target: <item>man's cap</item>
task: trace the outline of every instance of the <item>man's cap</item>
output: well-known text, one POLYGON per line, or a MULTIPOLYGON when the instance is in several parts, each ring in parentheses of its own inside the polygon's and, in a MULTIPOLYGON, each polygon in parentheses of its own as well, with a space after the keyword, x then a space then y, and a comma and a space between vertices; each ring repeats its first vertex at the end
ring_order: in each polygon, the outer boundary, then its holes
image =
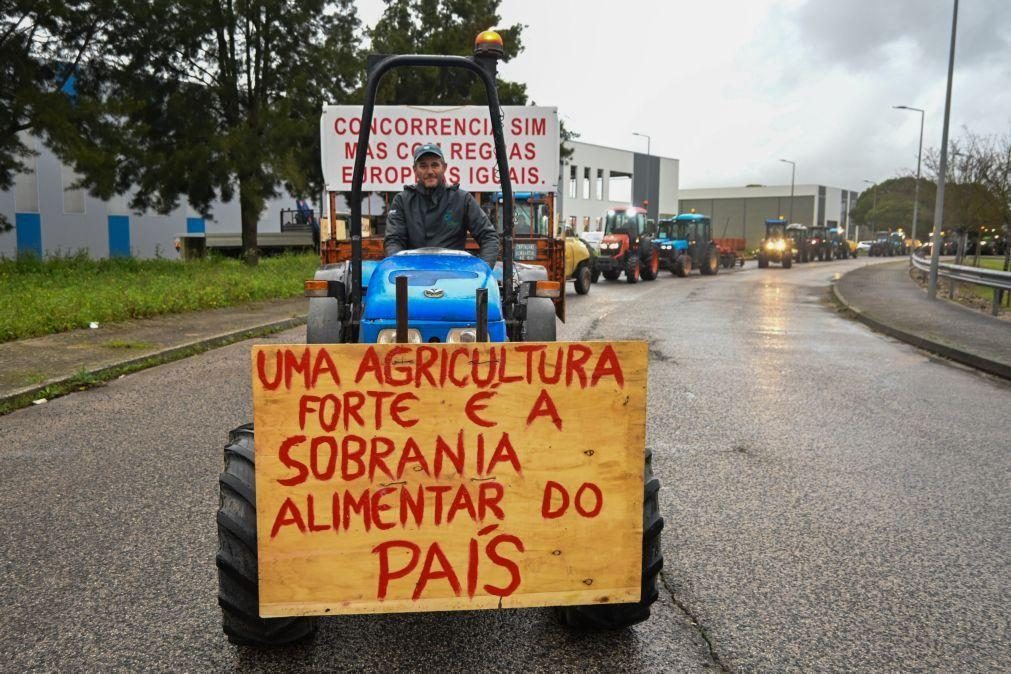
POLYGON ((445 161, 445 158, 441 149, 438 145, 431 143, 426 143, 417 148, 414 153, 414 163, 418 162, 423 155, 430 154, 435 155, 443 161, 445 161))

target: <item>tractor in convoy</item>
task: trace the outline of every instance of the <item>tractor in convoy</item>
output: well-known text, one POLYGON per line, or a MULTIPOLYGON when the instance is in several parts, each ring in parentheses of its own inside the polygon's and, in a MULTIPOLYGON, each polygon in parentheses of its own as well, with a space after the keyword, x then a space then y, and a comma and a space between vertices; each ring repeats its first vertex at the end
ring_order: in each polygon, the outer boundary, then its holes
POLYGON ((811 261, 831 261, 834 257, 834 246, 828 228, 821 225, 815 225, 810 228, 808 233, 810 257, 811 261))
POLYGON ((787 221, 781 218, 775 218, 765 220, 766 235, 761 241, 757 257, 758 268, 768 268, 771 262, 779 264, 785 269, 791 268, 794 258, 794 241, 787 231, 787 221))
MULTIPOLYGON (((554 215, 554 195, 550 193, 530 192, 516 192, 514 196, 514 212, 515 260, 536 263, 539 255, 538 248, 539 241, 552 250, 560 245, 553 232, 554 215)), ((576 292, 582 295, 589 293, 591 285, 600 274, 595 269, 594 262, 597 255, 595 249, 583 241, 567 226, 563 232, 564 260, 564 279, 573 281, 576 292)), ((501 217, 502 192, 492 193, 490 217, 498 230, 502 232, 501 217)))
POLYGON ((732 266, 736 261, 736 254, 731 251, 722 251, 712 237, 712 227, 710 217, 692 212, 679 215, 671 219, 663 219, 658 224, 657 239, 655 243, 659 246, 662 266, 673 274, 682 277, 686 276, 696 267, 702 275, 715 275, 721 266, 732 266))
POLYGON ((648 227, 646 209, 633 206, 615 208, 607 212, 604 228, 604 236, 601 242, 599 255, 596 260, 596 268, 608 281, 616 281, 623 272, 627 283, 636 283, 641 279, 651 281, 657 278, 660 263, 659 248, 654 244, 652 234, 648 227))
POLYGON ((869 251, 869 255, 873 257, 891 257, 905 254, 906 250, 906 243, 903 231, 882 230, 875 233, 875 238, 870 247, 869 251))
MULTIPOLYGON (((456 355, 465 350, 465 372, 474 374, 452 384, 462 388, 462 395, 471 397, 465 412, 475 425, 493 425, 486 410, 495 395, 512 395, 497 383, 490 390, 477 385, 479 369, 488 363, 478 361, 479 345, 490 342, 554 342, 556 335, 556 307, 551 303, 560 293, 559 282, 547 280, 547 268, 554 266, 558 258, 540 260, 541 264, 526 265, 515 262, 513 199, 504 124, 496 88, 497 61, 505 55, 500 35, 488 30, 477 38, 473 57, 429 55, 386 55, 370 57, 357 148, 369 147, 377 91, 383 76, 397 68, 430 67, 468 71, 477 77, 487 96, 488 115, 498 175, 501 181, 502 236, 501 263, 494 268, 465 251, 427 248, 403 251, 385 258, 382 238, 362 238, 362 194, 368 152, 356 152, 351 183, 349 230, 350 240, 338 240, 336 227, 321 242, 323 264, 313 279, 305 282, 305 293, 310 302, 306 345, 278 354, 273 390, 266 382, 263 363, 257 359, 274 346, 254 347, 253 384, 258 439, 254 444, 254 425, 246 424, 231 431, 224 453, 224 470, 219 479, 220 503, 217 518, 219 548, 216 559, 218 574, 218 599, 223 618, 223 631, 233 643, 258 647, 290 645, 313 636, 320 615, 342 613, 428 610, 416 603, 424 586, 403 579, 411 568, 418 578, 438 582, 447 599, 437 598, 439 610, 501 607, 504 583, 478 585, 476 573, 488 573, 489 556, 502 579, 512 567, 515 582, 517 563, 503 556, 505 550, 515 559, 523 552, 522 541, 504 533, 488 533, 500 525, 474 519, 474 530, 451 540, 427 519, 419 535, 411 526, 403 528, 403 517, 413 516, 411 500, 400 501, 401 525, 396 525, 395 507, 379 501, 398 488, 379 482, 395 467, 394 458, 383 459, 394 450, 372 441, 367 480, 377 471, 370 501, 368 488, 352 512, 347 503, 349 491, 343 491, 344 523, 353 516, 360 523, 370 510, 372 519, 352 532, 344 529, 338 537, 338 484, 351 485, 346 474, 361 462, 368 440, 357 451, 349 442, 347 433, 372 433, 380 425, 380 404, 383 391, 408 368, 416 367, 421 389, 414 383, 410 393, 400 394, 417 399, 432 382, 440 381, 439 366, 433 359, 422 374, 423 356, 442 357, 442 376, 459 370, 456 355), (277 438, 280 430, 305 428, 308 395, 303 395, 295 408, 266 406, 255 397, 271 390, 280 396, 290 396, 292 382, 305 381, 303 391, 318 385, 317 376, 329 383, 333 405, 327 418, 322 407, 310 417, 311 426, 333 434, 314 437, 311 456, 306 446, 293 450, 306 437, 292 436, 282 444, 277 438), (359 380, 351 375, 370 362, 369 358, 385 358, 385 376, 381 362, 368 372, 373 381, 377 381, 375 421, 371 412, 359 412, 363 404, 344 395, 343 409, 340 396, 347 386, 353 389, 359 380), (394 541, 372 548, 372 542, 389 535, 403 537, 442 535, 444 545, 456 542, 454 565, 467 555, 469 536, 471 554, 483 554, 480 563, 475 555, 469 567, 464 561, 458 577, 440 546, 424 542, 427 552, 421 555, 415 543, 394 541), (352 595, 347 601, 318 596, 323 583, 347 582, 347 592, 360 592, 365 578, 374 578, 378 572, 379 589, 372 583, 369 596, 352 595), (258 514, 257 499, 264 504, 279 502, 279 485, 293 485, 291 493, 279 510, 258 514), (299 568, 313 573, 268 574, 277 564, 313 564, 299 568), (286 598, 265 604, 264 593, 273 591, 283 585, 286 598), (397 583, 401 599, 382 601, 389 587, 383 583, 397 583), (302 507, 308 508, 308 520, 297 508, 291 498, 301 499, 302 507), (333 516, 330 520, 330 497, 320 497, 331 483, 333 516), (357 543, 358 557, 346 551, 353 540, 357 543), (317 502, 314 510, 311 490, 316 488, 317 502), (316 356, 310 376, 309 357, 316 356), (332 525, 329 535, 317 533, 332 525), (310 482, 297 486, 309 473, 310 482), (344 376, 343 383, 336 376, 339 368, 344 376), (324 526, 318 518, 326 516, 329 523, 324 526), (306 463, 294 459, 296 450, 306 463), (273 438, 279 444, 271 444, 266 438, 273 438), (295 473, 296 465, 306 472, 295 473), (281 545, 294 546, 279 551, 281 545), (384 531, 396 527, 395 533, 384 531)), ((622 454, 635 460, 644 451, 645 461, 643 482, 628 477, 622 484, 629 494, 642 494, 641 529, 639 512, 628 508, 621 524, 627 553, 622 560, 631 567, 642 570, 625 585, 624 602, 614 603, 610 588, 590 589, 584 577, 569 577, 563 569, 579 551, 566 548, 561 562, 554 562, 548 546, 547 560, 538 560, 541 569, 547 563, 560 565, 557 583, 564 579, 569 589, 552 593, 549 586, 544 593, 527 595, 525 606, 551 605, 563 624, 580 628, 619 629, 649 618, 651 604, 657 600, 656 580, 663 561, 659 537, 663 525, 657 498, 659 483, 652 473, 649 453, 637 448, 622 454)), ((608 273, 626 272, 638 279, 641 264, 655 276, 656 256, 648 241, 641 236, 646 217, 638 208, 613 213, 608 220, 609 243, 615 246, 607 257, 614 262, 608 273)), ((419 448, 409 452, 409 447, 402 453, 400 472, 408 470, 402 479, 422 485, 437 479, 441 459, 435 458, 435 473, 410 472, 402 462, 409 460, 416 471, 428 468, 419 448)), ((410 406, 389 401, 385 430, 395 420, 394 430, 419 422, 417 418, 409 422, 397 416, 410 406)), ((557 519, 532 530, 539 536, 564 536, 557 519)), ((593 494, 584 497, 582 488, 573 498, 576 507, 587 513, 594 503, 593 494)), ((559 344, 557 348, 569 347, 568 379, 573 379, 572 361, 574 347, 588 353, 592 347, 579 344, 559 344)), ((587 466, 598 459, 582 445, 573 449, 587 466)), ((505 355, 498 368, 493 353, 489 372, 505 379, 505 355)), ((503 505, 492 497, 488 503, 482 495, 480 509, 492 513, 503 505)), ((455 449, 448 444, 437 452, 449 462, 453 462, 455 449)), ((467 476, 461 467, 458 479, 462 489, 479 478, 467 476)), ((638 440, 627 437, 611 446, 636 448, 638 440)), ((541 513, 541 498, 524 500, 524 504, 541 513)), ((466 500, 452 503, 459 511, 478 507, 466 500)), ((421 425, 410 431, 395 430, 400 441, 428 422, 421 418, 421 425)), ((498 468, 499 480, 511 480, 509 470, 498 468)), ((500 445, 492 459, 510 456, 500 445)), ((559 452, 566 447, 545 447, 544 452, 559 452)), ((644 443, 644 401, 642 397, 642 438, 644 443)), ((628 496, 624 502, 638 504, 637 497, 628 496)), ((453 525, 471 527, 470 518, 465 516, 463 524, 453 525)), ((497 484, 490 484, 487 493, 494 495, 497 484)), ((644 351, 639 373, 645 373, 644 351)), ((585 377, 583 366, 579 364, 578 377, 585 377)), ((290 398, 273 398, 274 403, 286 402, 290 398)), ((531 353, 547 347, 534 344, 531 353)), ((533 475, 522 474, 528 484, 533 475)), ((610 461, 613 454, 605 454, 604 461, 610 461)), ((620 398, 614 397, 614 405, 621 405, 620 398)), ((551 503, 545 500, 545 509, 550 510, 551 503)), ((583 558, 593 558, 583 550, 583 558)), ((461 406, 458 417, 465 417, 461 406)), ((316 406, 327 402, 317 399, 316 406)), ((540 368, 546 367, 542 356, 540 368)), ((404 495, 409 487, 401 486, 404 495)), ((495 476, 482 479, 495 481, 495 476)))
POLYGON ((794 260, 800 263, 806 263, 812 260, 812 253, 809 234, 807 226, 799 223, 792 223, 786 226, 786 232, 788 236, 792 241, 794 260))
POLYGON ((855 256, 854 250, 851 248, 850 243, 845 237, 845 231, 841 228, 835 228, 828 231, 832 248, 832 255, 834 259, 840 260, 844 260, 855 256))

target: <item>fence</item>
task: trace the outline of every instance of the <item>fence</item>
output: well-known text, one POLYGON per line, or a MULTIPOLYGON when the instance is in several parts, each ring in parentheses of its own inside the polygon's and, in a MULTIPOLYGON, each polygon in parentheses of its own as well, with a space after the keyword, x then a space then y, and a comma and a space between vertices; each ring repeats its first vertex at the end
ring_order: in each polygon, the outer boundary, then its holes
MULTIPOLYGON (((994 289, 991 312, 994 316, 998 315, 1001 302, 1006 292, 1011 298, 1011 272, 1000 271, 950 263, 939 263, 938 276, 949 280, 949 296, 954 297, 955 282, 971 283, 994 289)), ((911 257, 911 265, 919 271, 929 273, 931 261, 917 254, 911 257)))

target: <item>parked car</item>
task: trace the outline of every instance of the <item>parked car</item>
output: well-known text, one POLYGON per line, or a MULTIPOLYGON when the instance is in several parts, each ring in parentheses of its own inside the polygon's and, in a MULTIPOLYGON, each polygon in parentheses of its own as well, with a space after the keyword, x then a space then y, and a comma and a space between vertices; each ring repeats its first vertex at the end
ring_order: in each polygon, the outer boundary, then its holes
POLYGON ((864 241, 859 241, 857 244, 856 251, 859 252, 861 251, 868 255, 871 245, 875 242, 871 240, 866 240, 864 241))
POLYGON ((592 248, 594 252, 599 254, 600 250, 600 245, 604 235, 603 231, 589 231, 579 234, 579 238, 586 244, 592 248))

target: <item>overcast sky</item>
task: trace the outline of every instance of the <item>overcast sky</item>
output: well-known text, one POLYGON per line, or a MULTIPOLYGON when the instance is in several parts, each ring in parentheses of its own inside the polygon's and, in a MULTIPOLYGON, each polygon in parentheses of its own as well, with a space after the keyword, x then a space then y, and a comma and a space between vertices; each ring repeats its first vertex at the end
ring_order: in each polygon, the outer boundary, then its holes
MULTIPOLYGON (((680 159, 680 188, 789 183, 790 166, 776 160, 783 157, 797 162, 796 181, 862 190, 864 179, 878 181, 915 169, 920 114, 890 109, 900 103, 926 109, 924 148, 940 146, 952 11, 952 0, 622 0, 617 2, 548 0, 502 0, 503 25, 523 22, 524 53, 501 68, 503 78, 526 82, 532 101, 557 107, 566 124, 588 142, 645 152, 647 140, 632 135, 633 131, 651 135, 652 153, 680 159)), ((1011 0, 962 0, 959 13, 950 134, 956 138, 964 125, 979 133, 1011 133, 1011 0)), ((382 0, 358 0, 360 18, 370 26, 382 12, 382 0)))

